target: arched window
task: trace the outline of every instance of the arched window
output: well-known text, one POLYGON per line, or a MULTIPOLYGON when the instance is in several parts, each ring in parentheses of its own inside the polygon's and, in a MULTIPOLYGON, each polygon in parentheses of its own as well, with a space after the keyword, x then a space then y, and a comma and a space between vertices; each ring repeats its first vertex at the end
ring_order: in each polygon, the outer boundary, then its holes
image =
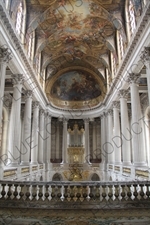
POLYGON ((34 39, 34 33, 32 32, 29 36, 28 40, 28 44, 27 48, 28 46, 27 53, 28 56, 31 60, 33 57, 33 53, 34 39))
POLYGON ((114 76, 115 76, 117 69, 117 60, 115 54, 113 54, 112 57, 112 68, 113 72, 112 70, 114 76))
POLYGON ((131 36, 133 34, 135 29, 136 29, 136 25, 135 12, 134 6, 131 0, 129 0, 129 20, 130 30, 131 36))
POLYGON ((23 9, 22 2, 20 2, 20 3, 17 10, 16 21, 16 31, 18 34, 19 36, 21 33, 22 26, 23 16, 23 9))
POLYGON ((122 59, 124 55, 124 44, 123 39, 121 33, 119 33, 119 44, 120 56, 121 60, 122 59))

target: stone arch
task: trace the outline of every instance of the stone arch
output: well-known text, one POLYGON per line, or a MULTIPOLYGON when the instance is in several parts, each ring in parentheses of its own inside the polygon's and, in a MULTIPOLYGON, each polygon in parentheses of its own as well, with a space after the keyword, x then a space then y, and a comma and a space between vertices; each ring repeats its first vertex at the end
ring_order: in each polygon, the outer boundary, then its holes
POLYGON ((63 179, 61 174, 57 173, 55 173, 52 178, 52 181, 62 181, 63 179))
POLYGON ((91 181, 100 181, 100 178, 98 174, 97 173, 93 173, 90 178, 91 181))

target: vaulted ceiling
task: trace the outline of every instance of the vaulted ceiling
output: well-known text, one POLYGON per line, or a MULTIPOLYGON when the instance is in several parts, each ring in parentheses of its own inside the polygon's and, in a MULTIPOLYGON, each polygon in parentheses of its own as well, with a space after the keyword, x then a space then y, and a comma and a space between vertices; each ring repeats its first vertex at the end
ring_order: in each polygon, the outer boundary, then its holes
POLYGON ((101 102, 104 96, 102 89, 106 89, 106 68, 111 76, 110 61, 110 53, 111 51, 117 60, 116 31, 125 32, 123 15, 124 5, 124 0, 43 0, 27 0, 27 35, 28 35, 35 31, 36 44, 36 50, 34 60, 36 61, 40 53, 42 58, 41 67, 41 71, 46 73, 46 92, 49 100, 59 107, 68 107, 75 103, 79 109, 90 102, 90 106, 94 106, 101 102), (93 95, 94 90, 97 90, 97 94, 93 95), (95 103, 95 99, 99 99, 95 103))

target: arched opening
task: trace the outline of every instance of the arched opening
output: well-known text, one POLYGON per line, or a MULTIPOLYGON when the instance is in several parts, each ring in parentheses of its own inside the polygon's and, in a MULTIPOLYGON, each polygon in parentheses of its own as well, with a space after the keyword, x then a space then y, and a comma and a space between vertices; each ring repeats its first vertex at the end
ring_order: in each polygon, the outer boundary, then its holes
POLYGON ((95 173, 93 175, 92 173, 91 180, 92 181, 100 181, 100 177, 95 173))
POLYGON ((53 181, 62 181, 62 175, 58 173, 57 173, 53 175, 52 180, 53 181))

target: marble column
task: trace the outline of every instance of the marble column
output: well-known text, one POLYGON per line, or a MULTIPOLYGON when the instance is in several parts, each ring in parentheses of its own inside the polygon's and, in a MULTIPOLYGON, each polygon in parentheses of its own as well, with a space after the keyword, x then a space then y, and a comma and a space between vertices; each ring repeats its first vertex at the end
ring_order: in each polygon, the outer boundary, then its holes
POLYGON ((140 76, 139 74, 133 74, 135 73, 129 74, 128 79, 128 80, 130 84, 131 98, 131 105, 132 121, 131 125, 132 141, 133 159, 134 165, 137 166, 145 166, 147 165, 146 160, 145 144, 144 139, 144 133, 141 108, 140 98, 139 96, 138 79, 140 76))
POLYGON ((115 163, 116 165, 117 163, 117 165, 122 163, 121 161, 122 141, 120 133, 120 122, 119 113, 120 105, 118 101, 113 101, 112 105, 113 107, 113 111, 114 125, 114 129, 112 141, 113 141, 114 147, 115 163))
POLYGON ((38 163, 38 144, 39 128, 39 103, 38 101, 34 101, 33 104, 33 112, 32 127, 32 136, 31 141, 32 139, 31 144, 31 164, 33 165, 37 165, 38 163))
POLYGON ((13 94, 12 107, 10 119, 11 121, 11 144, 10 148, 11 162, 11 166, 18 166, 18 162, 19 164, 21 159, 20 133, 20 128, 19 130, 20 125, 21 107, 22 85, 23 79, 23 75, 21 74, 15 74, 17 75, 12 75, 13 89, 13 94))
POLYGON ((25 94, 25 100, 24 117, 24 130, 23 134, 22 151, 21 158, 22 162, 21 160, 21 165, 29 165, 30 152, 31 134, 31 121, 32 105, 32 91, 30 90, 26 90, 24 94, 25 94))
POLYGON ((107 149, 106 152, 108 159, 108 163, 114 164, 115 159, 114 155, 115 156, 113 141, 112 142, 113 134, 113 112, 110 108, 110 110, 108 110, 107 114, 108 120, 107 135, 108 133, 107 143, 106 141, 105 146, 102 147, 106 149, 107 149))
POLYGON ((49 112, 47 112, 46 119, 46 158, 45 162, 47 163, 47 169, 49 168, 51 156, 51 116, 49 112))
POLYGON ((65 119, 63 119, 63 140, 62 155, 62 163, 61 164, 67 163, 67 120, 65 119))
POLYGON ((39 128, 38 143, 38 161, 39 163, 43 163, 43 158, 44 142, 45 137, 44 134, 44 111, 42 108, 39 112, 40 116, 39 117, 39 128))
POLYGON ((57 127, 56 132, 56 153, 55 158, 58 159, 59 159, 59 152, 60 140, 59 141, 60 137, 59 122, 59 119, 58 119, 56 127, 57 127))
POLYGON ((85 158, 84 162, 87 163, 91 164, 90 163, 90 156, 89 141, 89 119, 84 119, 85 133, 85 158))
POLYGON ((8 48, 0 47, 0 126, 1 128, 2 112, 4 98, 4 94, 5 82, 6 70, 7 64, 11 59, 11 54, 8 48))
POLYGON ((100 131, 101 135, 101 158, 102 162, 100 162, 104 165, 106 163, 107 159, 106 149, 103 147, 105 147, 106 139, 106 120, 105 122, 106 116, 104 112, 100 117, 101 121, 101 133, 100 131))
POLYGON ((92 152, 93 154, 92 155, 93 159, 96 159, 97 155, 96 156, 97 152, 97 146, 96 139, 97 141, 96 134, 97 136, 96 129, 96 122, 94 121, 92 122, 93 128, 93 136, 92 134, 93 138, 92 136, 93 142, 93 147, 92 152))
POLYGON ((120 101, 121 120, 121 129, 122 147, 123 161, 123 165, 128 166, 126 165, 131 165, 131 141, 132 137, 130 132, 129 119, 128 113, 127 100, 127 94, 128 94, 127 90, 122 89, 122 90, 119 91, 120 101))
POLYGON ((150 107, 150 47, 145 47, 143 52, 142 53, 141 59, 144 64, 145 64, 146 68, 147 83, 148 91, 148 95, 149 105, 150 107))

